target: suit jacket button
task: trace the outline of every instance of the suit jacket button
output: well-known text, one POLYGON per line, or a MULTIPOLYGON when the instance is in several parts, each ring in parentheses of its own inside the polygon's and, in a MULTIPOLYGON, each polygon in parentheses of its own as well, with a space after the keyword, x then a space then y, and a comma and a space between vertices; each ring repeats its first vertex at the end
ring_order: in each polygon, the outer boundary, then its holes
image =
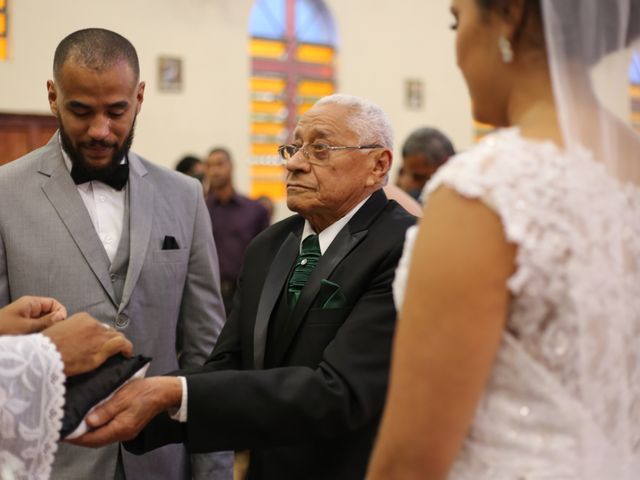
POLYGON ((125 314, 119 314, 116 319, 115 323, 116 327, 122 329, 127 327, 129 323, 129 319, 127 315, 125 314))

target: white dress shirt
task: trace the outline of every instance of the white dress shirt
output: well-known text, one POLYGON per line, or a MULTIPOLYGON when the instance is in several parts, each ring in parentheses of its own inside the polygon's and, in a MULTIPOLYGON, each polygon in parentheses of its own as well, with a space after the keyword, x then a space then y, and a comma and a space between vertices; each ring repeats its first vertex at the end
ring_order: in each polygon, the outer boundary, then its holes
MULTIPOLYGON (((351 219, 371 196, 367 196, 343 217, 335 222, 318 234, 318 239, 320 246, 321 254, 324 254, 341 230, 351 219)), ((180 376, 182 387, 182 393, 181 404, 178 410, 172 409, 169 411, 171 419, 184 423, 187 421, 187 408, 188 402, 187 383, 185 377, 180 376)), ((317 234, 306 219, 301 237, 300 249, 303 240, 310 235, 317 234)))
MULTIPOLYGON (((113 262, 122 235, 125 207, 125 188, 119 191, 99 181, 90 181, 76 186, 90 216, 94 227, 102 243, 110 261, 113 262)), ((61 148, 62 153, 67 170, 71 171, 72 165, 67 153, 61 148)))
MULTIPOLYGON (((370 197, 369 195, 358 204, 344 216, 323 230, 318 235, 318 239, 322 256, 324 254, 341 230, 351 219, 370 197)), ((310 235, 316 234, 311 225, 306 219, 301 237, 300 249, 304 240, 310 235)))

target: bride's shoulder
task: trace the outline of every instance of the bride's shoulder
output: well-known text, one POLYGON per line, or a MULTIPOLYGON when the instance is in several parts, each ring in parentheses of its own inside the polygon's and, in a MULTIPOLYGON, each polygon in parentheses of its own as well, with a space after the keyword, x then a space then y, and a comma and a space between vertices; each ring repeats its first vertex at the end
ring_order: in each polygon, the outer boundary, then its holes
POLYGON ((469 197, 484 197, 490 189, 520 189, 529 185, 533 186, 541 182, 547 183, 554 177, 560 177, 563 163, 561 159, 562 155, 557 146, 549 141, 532 141, 523 137, 517 127, 497 130, 486 136, 471 148, 458 154, 447 162, 434 176, 427 186, 424 196, 428 194, 444 184, 469 197))

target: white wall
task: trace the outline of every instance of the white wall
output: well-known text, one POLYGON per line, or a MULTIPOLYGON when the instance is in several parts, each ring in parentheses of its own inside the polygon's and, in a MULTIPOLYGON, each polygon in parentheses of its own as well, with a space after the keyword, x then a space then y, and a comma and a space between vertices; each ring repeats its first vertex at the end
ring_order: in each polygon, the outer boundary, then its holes
MULTIPOLYGON (((247 24, 253 0, 84 0, 10 0, 11 60, 0 63, 0 112, 25 113, 48 113, 45 82, 50 78, 54 48, 66 34, 81 28, 94 26, 112 29, 128 37, 137 48, 141 63, 141 78, 147 82, 144 106, 139 117, 134 150, 156 163, 172 167, 179 157, 190 152, 202 155, 214 144, 227 144, 236 157, 235 181, 241 191, 247 191, 249 184, 247 159, 249 155, 248 81, 250 68, 247 52, 247 24), (161 55, 180 56, 183 60, 184 89, 179 93, 159 92, 157 88, 157 58, 161 55)), ((340 91, 370 98, 380 104, 389 114, 396 130, 396 169, 399 163, 399 147, 411 129, 427 124, 437 126, 450 135, 457 147, 469 146, 472 138, 472 126, 466 89, 455 65, 453 35, 450 29, 449 0, 326 0, 336 19, 339 34, 338 83, 340 91), (420 111, 410 111, 404 105, 404 81, 409 78, 421 78, 426 88, 425 108, 420 111)))
POLYGON ((328 0, 327 3, 338 22, 338 30, 340 35, 339 70, 339 89, 344 93, 350 93, 366 97, 376 102, 389 114, 395 130, 396 142, 395 169, 401 162, 400 150, 402 143, 413 129, 422 126, 436 126, 449 136, 457 147, 468 147, 473 140, 473 127, 467 90, 455 63, 454 35, 450 28, 452 18, 449 12, 450 0, 402 0, 398 1, 378 0, 328 0), (404 91, 406 79, 421 79, 425 90, 423 110, 410 110, 405 105, 404 91))

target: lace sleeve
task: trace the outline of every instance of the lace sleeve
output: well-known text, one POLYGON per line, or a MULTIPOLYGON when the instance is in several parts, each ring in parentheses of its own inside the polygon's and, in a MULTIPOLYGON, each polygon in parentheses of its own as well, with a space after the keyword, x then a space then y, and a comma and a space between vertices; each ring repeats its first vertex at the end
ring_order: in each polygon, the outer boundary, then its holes
MULTIPOLYGON (((537 142, 527 141, 522 138, 517 128, 501 129, 486 137, 472 149, 455 157, 436 173, 423 193, 427 202, 429 195, 442 185, 452 188, 464 197, 480 200, 497 214, 502 224, 506 239, 518 247, 516 262, 517 268, 507 285, 512 294, 518 295, 532 279, 539 279, 542 283, 550 281, 548 272, 558 261, 562 262, 563 252, 556 243, 558 231, 562 237, 562 220, 554 212, 566 208, 567 168, 567 159, 562 157, 557 147, 552 142, 537 142)), ((561 286, 558 291, 561 296, 565 286, 561 286)))
POLYGON ((36 334, 23 336, 0 336, 0 479, 49 479, 62 421, 64 399, 64 368, 62 360, 53 343, 45 335, 36 334))
MULTIPOLYGON (((533 178, 541 167, 523 146, 516 129, 504 129, 487 136, 482 142, 471 149, 450 159, 432 178, 426 185, 421 195, 423 203, 427 204, 431 194, 441 186, 445 186, 454 190, 459 194, 467 198, 480 200, 490 208, 499 216, 505 230, 505 235, 510 242, 520 246, 530 219, 520 214, 525 211, 522 190, 514 186, 514 181, 520 178, 533 178)), ((411 258, 419 227, 415 226, 407 229, 402 257, 397 267, 393 286, 394 299, 398 312, 402 308, 408 275, 411 264, 411 258)), ((535 199, 538 192, 534 191, 527 192, 529 197, 535 199)))

